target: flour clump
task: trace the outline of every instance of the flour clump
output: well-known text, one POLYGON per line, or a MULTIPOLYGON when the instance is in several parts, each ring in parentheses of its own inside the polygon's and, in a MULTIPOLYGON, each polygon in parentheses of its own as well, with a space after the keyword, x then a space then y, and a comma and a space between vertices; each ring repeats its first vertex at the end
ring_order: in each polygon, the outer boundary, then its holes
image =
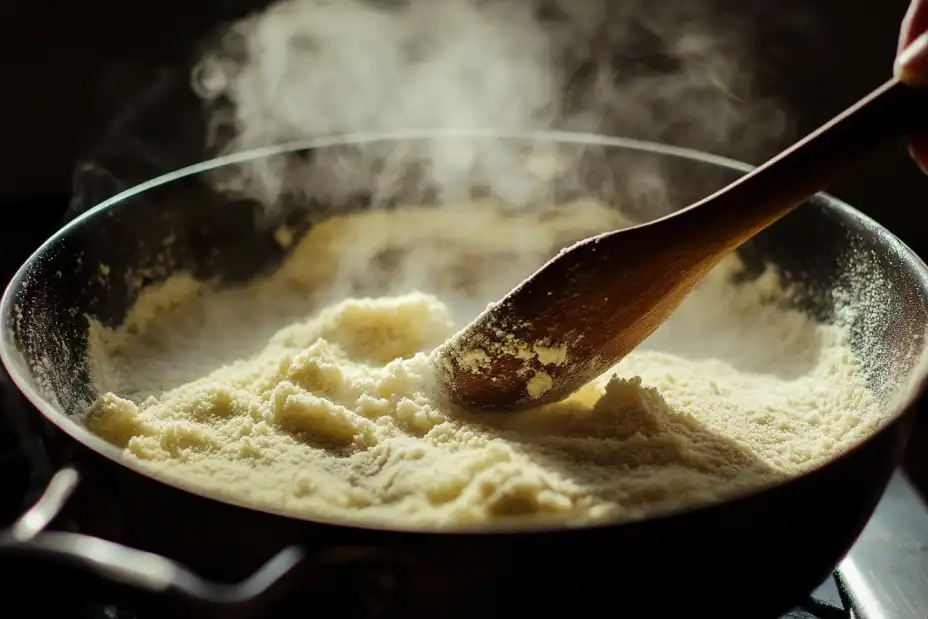
MULTIPOLYGON (((561 402, 515 413, 470 412, 455 409, 433 396, 431 350, 567 243, 625 224, 613 211, 594 203, 577 203, 539 214, 507 214, 484 205, 435 213, 425 209, 367 213, 324 221, 296 243, 291 256, 274 275, 246 286, 214 290, 182 274, 145 292, 122 326, 114 329, 92 322, 88 336, 90 365, 100 395, 85 413, 86 426, 156 475, 206 494, 297 515, 380 522, 399 527, 454 527, 516 521, 578 523, 639 518, 660 511, 713 501, 789 478, 830 459, 873 431, 882 421, 882 412, 863 382, 841 326, 821 324, 787 305, 775 271, 743 284, 732 283, 742 266, 734 257, 713 270, 673 316, 646 343, 600 379, 561 402)), ((564 363, 561 351, 536 343, 534 353, 552 363, 564 363)), ((540 374, 529 385, 540 393, 550 387, 540 374)))

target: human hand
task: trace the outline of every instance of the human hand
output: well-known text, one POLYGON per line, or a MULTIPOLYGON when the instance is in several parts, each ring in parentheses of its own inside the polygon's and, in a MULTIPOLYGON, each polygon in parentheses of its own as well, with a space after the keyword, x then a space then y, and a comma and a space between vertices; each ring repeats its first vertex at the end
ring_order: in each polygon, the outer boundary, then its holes
MULTIPOLYGON (((902 82, 914 85, 928 86, 928 0, 912 0, 901 26, 894 73, 902 82)), ((921 169, 928 174, 928 135, 915 135, 909 137, 910 151, 921 169)))

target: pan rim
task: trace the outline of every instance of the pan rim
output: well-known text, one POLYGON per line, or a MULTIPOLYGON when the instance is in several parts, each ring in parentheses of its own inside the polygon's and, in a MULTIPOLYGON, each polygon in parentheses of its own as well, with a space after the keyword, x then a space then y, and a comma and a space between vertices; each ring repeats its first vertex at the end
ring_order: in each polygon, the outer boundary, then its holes
MULTIPOLYGON (((426 129, 357 133, 339 133, 290 141, 234 153, 202 161, 159 176, 125 190, 94 206, 65 224, 30 254, 7 284, 0 301, 0 362, 19 391, 44 418, 85 448, 150 480, 199 497, 267 515, 317 525, 414 535, 528 535, 593 531, 611 527, 647 524, 710 510, 762 494, 804 478, 850 454, 889 430, 915 402, 928 385, 928 345, 909 376, 909 383, 888 407, 890 412, 880 428, 854 444, 836 458, 821 463, 798 476, 733 494, 722 500, 656 511, 644 518, 582 524, 542 522, 491 523, 458 527, 388 525, 379 521, 344 519, 321 516, 304 516, 251 504, 162 477, 124 456, 123 451, 95 435, 41 395, 25 372, 21 355, 10 338, 7 317, 12 315, 14 296, 26 281, 30 267, 52 247, 84 222, 141 193, 169 183, 226 166, 297 151, 380 142, 472 138, 600 146, 699 162, 740 172, 748 172, 756 166, 730 158, 694 149, 618 136, 562 131, 438 130, 426 129)), ((875 234, 882 243, 895 248, 896 254, 908 270, 914 275, 928 300, 928 266, 911 248, 873 219, 830 194, 820 193, 814 197, 827 208, 875 234)))

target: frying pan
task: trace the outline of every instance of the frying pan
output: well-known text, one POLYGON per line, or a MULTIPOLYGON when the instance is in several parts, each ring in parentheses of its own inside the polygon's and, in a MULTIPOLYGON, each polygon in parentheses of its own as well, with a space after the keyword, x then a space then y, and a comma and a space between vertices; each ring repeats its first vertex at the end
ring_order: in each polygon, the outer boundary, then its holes
POLYGON ((150 272, 152 283, 181 268, 200 278, 238 284, 272 271, 287 254, 272 238, 280 221, 312 222, 335 211, 366 207, 374 197, 362 192, 340 205, 327 204, 306 187, 279 195, 273 216, 248 194, 217 189, 216 176, 273 164, 279 169, 324 155, 466 140, 471 144, 504 142, 529 151, 540 145, 599 158, 598 171, 552 187, 560 199, 586 194, 614 204, 640 199, 640 189, 628 189, 645 169, 668 181, 660 201, 676 208, 721 187, 750 166, 698 152, 626 139, 555 133, 525 135, 471 132, 419 133, 322 138, 238 154, 179 170, 122 193, 74 219, 38 249, 20 269, 3 295, 0 351, 6 369, 28 403, 25 438, 40 441, 56 473, 33 509, 0 538, 0 557, 22 575, 37 569, 58 595, 70 587, 116 591, 140 612, 219 617, 410 616, 472 617, 569 611, 652 616, 706 612, 715 617, 775 617, 787 610, 828 576, 852 545, 872 513, 903 450, 926 377, 925 336, 928 325, 928 270, 912 251, 874 221, 834 198, 821 194, 739 250, 749 268, 776 263, 798 291, 797 304, 823 320, 834 316, 834 291, 841 291, 858 308, 849 339, 874 393, 893 414, 886 424, 847 453, 793 480, 712 505, 657 515, 646 520, 586 527, 443 531, 410 530, 295 518, 192 492, 152 477, 74 421, 73 416, 92 395, 85 365, 87 315, 118 326, 140 290, 117 277, 101 283, 98 273, 102 262, 113 272, 150 272), (866 303, 866 289, 876 280, 886 302, 866 303))

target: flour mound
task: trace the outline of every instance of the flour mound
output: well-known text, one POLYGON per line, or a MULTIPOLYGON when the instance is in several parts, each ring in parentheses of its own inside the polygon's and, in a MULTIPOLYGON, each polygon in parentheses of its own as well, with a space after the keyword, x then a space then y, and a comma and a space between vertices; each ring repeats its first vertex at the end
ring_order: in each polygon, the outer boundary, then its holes
MULTIPOLYGON (((841 327, 820 324, 777 301, 784 296, 773 271, 755 282, 735 286, 730 278, 741 268, 734 258, 713 271, 653 337, 604 376, 562 402, 515 413, 474 413, 450 408, 433 396, 430 352, 469 318, 457 302, 462 272, 474 288, 468 294, 469 309, 495 297, 563 245, 564 237, 508 255, 513 230, 500 222, 485 229, 481 244, 499 243, 495 261, 454 263, 457 249, 474 251, 466 234, 454 245, 454 226, 426 227, 420 239, 409 236, 416 226, 377 227, 380 247, 416 248, 417 282, 392 282, 385 294, 382 276, 363 285, 370 261, 341 260, 321 269, 318 249, 340 245, 309 235, 277 276, 241 289, 191 294, 190 283, 168 283, 148 291, 122 328, 90 327, 90 354, 101 395, 84 416, 89 428, 156 475, 197 491, 295 515, 384 523, 396 527, 454 527, 509 522, 581 523, 639 518, 669 509, 715 501, 794 476, 837 455, 874 430, 882 420, 880 409, 863 383, 841 327), (336 299, 329 293, 307 298, 308 281, 336 277, 356 284, 336 299), (486 283, 501 272, 511 279, 486 283)), ((524 239, 552 224, 550 217, 518 223, 524 239)), ((340 225, 319 231, 349 238, 370 221, 340 225)), ((595 225, 598 213, 587 204, 584 221, 595 225)), ((574 230, 582 239, 591 229, 574 230)))

